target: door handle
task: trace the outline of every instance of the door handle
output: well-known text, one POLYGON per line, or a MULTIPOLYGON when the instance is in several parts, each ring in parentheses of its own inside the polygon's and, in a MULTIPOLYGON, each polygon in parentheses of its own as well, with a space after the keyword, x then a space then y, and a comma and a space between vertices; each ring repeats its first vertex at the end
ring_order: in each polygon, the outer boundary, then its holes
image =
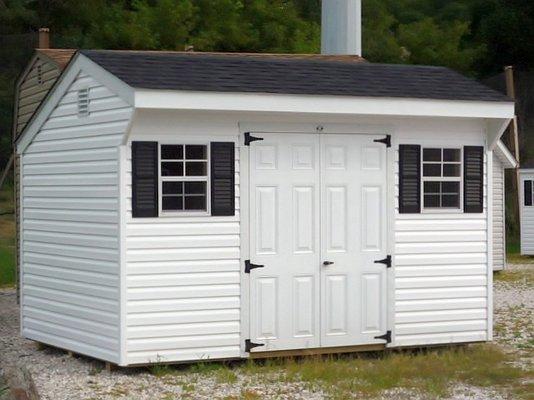
POLYGON ((334 262, 328 261, 324 261, 323 264, 323 266, 329 266, 334 264, 334 262))

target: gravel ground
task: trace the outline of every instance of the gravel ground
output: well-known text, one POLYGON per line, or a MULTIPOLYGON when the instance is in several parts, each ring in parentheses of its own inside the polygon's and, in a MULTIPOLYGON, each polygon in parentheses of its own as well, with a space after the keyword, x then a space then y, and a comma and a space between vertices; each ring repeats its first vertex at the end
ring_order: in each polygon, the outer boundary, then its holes
MULTIPOLYGON (((102 363, 84 357, 70 356, 62 351, 47 347, 39 349, 35 343, 18 337, 18 308, 15 302, 15 292, 11 289, 0 289, 0 366, 19 364, 26 366, 31 372, 42 399, 51 400, 69 400, 148 399, 152 400, 195 399, 302 399, 311 400, 327 398, 321 391, 310 390, 308 386, 302 383, 288 382, 276 376, 263 376, 261 385, 253 377, 244 375, 225 377, 222 372, 196 373, 185 371, 181 374, 156 377, 145 369, 120 369, 107 374, 102 363)), ((494 304, 495 341, 508 351, 517 353, 518 363, 522 368, 532 368, 534 296, 533 282, 503 282, 496 280, 495 285, 494 304)), ((456 385, 449 400, 503 400, 497 391, 461 385, 456 385)), ((418 399, 417 395, 406 390, 399 389, 384 393, 381 398, 389 400, 418 399)), ((518 265, 511 270, 534 267, 518 265)))
MULTIPOLYGON (((518 359, 518 365, 526 369, 532 369, 534 365, 533 355, 534 347, 534 282, 525 280, 521 280, 512 282, 502 281, 497 278, 494 283, 494 340, 502 346, 507 351, 516 354, 518 359)), ((523 264, 521 265, 510 265, 506 272, 518 271, 527 269, 534 270, 534 264, 523 264)))

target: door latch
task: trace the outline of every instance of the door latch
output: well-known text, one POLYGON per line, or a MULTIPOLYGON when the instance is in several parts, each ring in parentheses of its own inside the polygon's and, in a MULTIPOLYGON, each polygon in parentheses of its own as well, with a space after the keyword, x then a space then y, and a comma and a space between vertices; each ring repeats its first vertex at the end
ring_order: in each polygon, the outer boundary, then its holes
POLYGON ((329 266, 334 264, 334 262, 330 261, 324 261, 323 264, 323 266, 329 266))

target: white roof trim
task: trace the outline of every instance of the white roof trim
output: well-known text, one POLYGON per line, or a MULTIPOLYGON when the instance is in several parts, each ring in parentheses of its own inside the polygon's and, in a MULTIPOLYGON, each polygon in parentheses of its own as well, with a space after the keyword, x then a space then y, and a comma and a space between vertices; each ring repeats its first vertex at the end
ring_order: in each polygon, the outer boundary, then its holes
POLYGON ((282 94, 206 92, 198 91, 176 91, 136 89, 135 94, 135 107, 146 109, 170 109, 193 110, 260 112, 293 113, 307 113, 365 115, 411 116, 430 117, 453 117, 468 118, 509 119, 514 117, 514 104, 509 102, 456 101, 446 100, 364 97, 334 96, 282 94))
POLYGON ((132 106, 134 105, 134 90, 122 81, 80 53, 76 53, 69 65, 60 76, 24 129, 17 140, 16 145, 16 150, 18 154, 23 153, 47 120, 63 96, 80 72, 87 73, 96 80, 107 87, 132 106))
POLYGON ((503 142, 499 139, 495 148, 495 153, 501 162, 504 169, 513 169, 518 166, 518 162, 503 142))
POLYGON ((534 168, 520 168, 519 171, 520 174, 533 174, 534 172, 534 168))

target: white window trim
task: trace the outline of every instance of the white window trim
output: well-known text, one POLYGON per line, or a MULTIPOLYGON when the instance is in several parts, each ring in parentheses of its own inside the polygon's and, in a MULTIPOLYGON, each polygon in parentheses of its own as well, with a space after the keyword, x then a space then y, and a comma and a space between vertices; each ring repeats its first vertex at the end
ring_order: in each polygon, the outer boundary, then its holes
MULTIPOLYGON (((420 167, 421 175, 420 190, 421 212, 426 214, 437 213, 464 213, 464 179, 463 175, 464 161, 464 146, 459 147, 451 145, 427 144, 429 145, 421 145, 420 167), (424 177, 423 168, 425 163, 433 164, 438 162, 424 162, 423 157, 424 149, 429 149, 431 148, 438 148, 442 150, 445 149, 455 149, 460 150, 460 162, 456 163, 460 165, 460 177, 424 177), (425 208, 424 203, 424 182, 446 182, 448 181, 459 182, 460 187, 459 188, 460 195, 458 208, 443 208, 439 207, 431 208, 432 207, 425 208)), ((443 165, 444 161, 440 161, 440 164, 443 165)))
MULTIPOLYGON (((163 142, 158 142, 158 209, 160 217, 174 217, 207 216, 211 216, 211 188, 210 143, 205 141, 196 141, 192 140, 178 141, 169 141, 167 140, 163 142), (162 161, 161 156, 161 147, 165 145, 180 145, 184 146, 184 161, 185 159, 185 146, 190 145, 202 145, 206 146, 206 160, 201 160, 206 162, 207 174, 208 175, 199 177, 194 176, 170 177, 163 177, 161 173, 161 165, 162 161), (192 211, 194 210, 184 210, 180 211, 174 210, 163 210, 162 206, 163 200, 163 181, 167 182, 178 181, 200 182, 199 181, 206 182, 206 210, 192 211)), ((185 174, 185 162, 184 164, 184 176, 185 174)))

